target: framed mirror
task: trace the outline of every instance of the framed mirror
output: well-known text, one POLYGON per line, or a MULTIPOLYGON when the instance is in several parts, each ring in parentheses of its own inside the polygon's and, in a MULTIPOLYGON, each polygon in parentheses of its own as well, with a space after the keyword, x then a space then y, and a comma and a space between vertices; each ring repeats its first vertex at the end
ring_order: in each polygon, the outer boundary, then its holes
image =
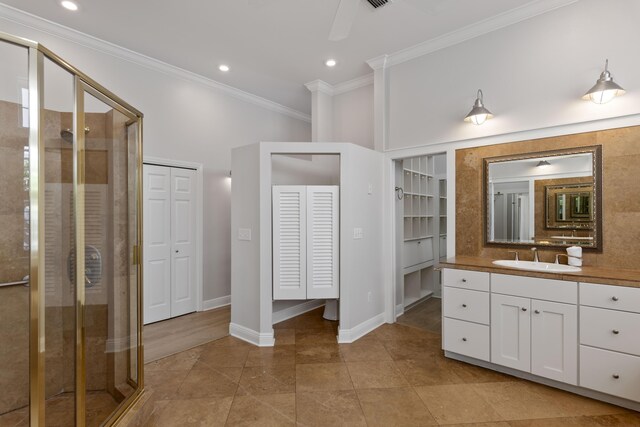
POLYGON ((486 228, 485 245, 511 246, 515 245, 564 247, 577 245, 586 248, 601 249, 602 220, 601 191, 601 145, 577 148, 489 158, 484 158, 484 211, 486 228))

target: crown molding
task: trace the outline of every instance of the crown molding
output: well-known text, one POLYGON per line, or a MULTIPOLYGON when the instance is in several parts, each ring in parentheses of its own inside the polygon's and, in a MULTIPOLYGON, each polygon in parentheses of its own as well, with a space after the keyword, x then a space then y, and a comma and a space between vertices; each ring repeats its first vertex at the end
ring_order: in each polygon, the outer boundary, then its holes
POLYGON ((463 42, 540 15, 575 3, 580 0, 536 0, 524 5, 443 35, 404 49, 388 55, 382 55, 366 62, 374 70, 399 64, 463 42))
POLYGON ((333 86, 333 94, 338 95, 344 93, 363 87, 374 84, 374 77, 373 73, 369 73, 369 74, 350 80, 337 84, 333 86))
POLYGON ((148 69, 208 87, 238 99, 269 110, 300 120, 310 123, 312 119, 310 115, 259 96, 222 83, 201 75, 167 63, 98 38, 92 36, 40 17, 4 4, 0 3, 0 19, 10 21, 99 52, 137 65, 148 69))
POLYGON ((333 86, 326 82, 322 80, 315 80, 304 85, 308 90, 312 92, 320 92, 332 96, 334 95, 334 90, 333 86))

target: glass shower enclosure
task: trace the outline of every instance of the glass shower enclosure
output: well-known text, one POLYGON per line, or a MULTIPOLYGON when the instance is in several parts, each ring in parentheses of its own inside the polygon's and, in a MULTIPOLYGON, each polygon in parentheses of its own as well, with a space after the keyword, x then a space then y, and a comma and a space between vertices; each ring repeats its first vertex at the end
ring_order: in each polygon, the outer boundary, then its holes
POLYGON ((136 402, 143 390, 141 319, 141 168, 142 114, 86 75, 38 43, 0 32, 0 391, 0 425, 61 426, 88 426, 113 425, 136 402))

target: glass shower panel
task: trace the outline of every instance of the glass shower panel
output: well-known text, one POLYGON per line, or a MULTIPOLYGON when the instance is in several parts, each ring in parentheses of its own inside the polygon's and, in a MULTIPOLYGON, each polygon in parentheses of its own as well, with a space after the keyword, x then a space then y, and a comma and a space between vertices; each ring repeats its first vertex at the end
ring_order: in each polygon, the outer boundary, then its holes
POLYGON ((136 204, 136 188, 137 132, 131 130, 131 118, 89 92, 84 92, 85 116, 85 201, 84 205, 85 223, 85 304, 84 319, 86 335, 86 426, 99 425, 109 417, 125 398, 131 395, 137 387, 137 272, 134 249, 137 243, 136 204))
POLYGON ((65 425, 74 426, 75 390, 75 348, 76 326, 75 318, 76 296, 76 284, 73 274, 73 259, 75 254, 73 171, 73 152, 74 76, 48 59, 44 59, 44 121, 43 137, 45 149, 44 217, 45 233, 44 253, 45 261, 45 340, 46 344, 45 361, 45 424, 54 426, 65 425))
POLYGON ((29 188, 29 129, 28 52, 26 48, 0 41, 0 134, 0 328, 0 425, 15 425, 28 422, 29 388, 29 296, 28 277, 30 265, 30 238, 29 227, 30 211, 29 188))

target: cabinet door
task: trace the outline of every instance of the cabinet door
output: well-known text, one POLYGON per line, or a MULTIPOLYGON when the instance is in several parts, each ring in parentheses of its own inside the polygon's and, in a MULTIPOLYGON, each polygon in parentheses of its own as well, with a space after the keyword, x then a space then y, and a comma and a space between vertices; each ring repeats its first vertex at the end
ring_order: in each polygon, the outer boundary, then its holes
POLYGON ((531 367, 530 312, 531 299, 497 294, 491 294, 491 362, 523 371, 529 372, 531 367))
POLYGON ((307 298, 307 243, 306 238, 307 234, 306 215, 306 186, 273 186, 273 219, 273 298, 277 300, 303 300, 307 298))
POLYGON ((339 209, 338 186, 308 186, 306 195, 307 225, 307 299, 334 299, 339 297, 339 219, 338 215, 339 209))
POLYGON ((577 307, 573 305, 535 300, 531 300, 531 307, 531 344, 532 348, 531 365, 531 372, 536 375, 571 384, 577 385, 578 355, 577 357, 578 342, 577 307))
POLYGON ((197 184, 196 177, 196 171, 187 169, 171 168, 171 205, 172 209, 171 218, 172 251, 171 274, 171 318, 196 311, 197 307, 196 256, 196 188, 197 184))

